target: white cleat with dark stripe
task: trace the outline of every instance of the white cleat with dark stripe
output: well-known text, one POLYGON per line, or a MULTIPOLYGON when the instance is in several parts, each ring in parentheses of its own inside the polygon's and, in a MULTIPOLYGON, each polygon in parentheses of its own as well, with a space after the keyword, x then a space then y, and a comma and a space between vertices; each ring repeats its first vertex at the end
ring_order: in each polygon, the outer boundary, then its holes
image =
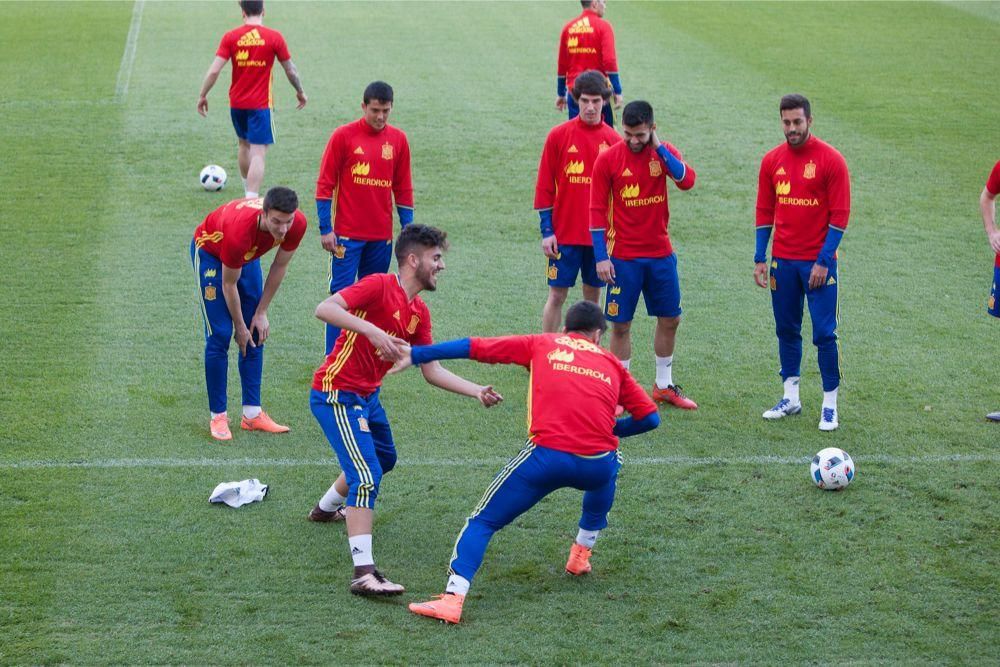
POLYGON ((782 398, 776 405, 762 414, 764 419, 775 420, 788 416, 797 414, 801 412, 801 403, 793 403, 787 398, 782 398))
POLYGON ((389 580, 377 570, 373 571, 353 579, 350 586, 350 593, 362 596, 390 596, 399 595, 405 592, 405 588, 401 585, 393 583, 389 580))
POLYGON ((839 427, 839 423, 837 409, 835 408, 824 407, 822 410, 821 417, 818 428, 822 431, 831 431, 835 430, 839 427))

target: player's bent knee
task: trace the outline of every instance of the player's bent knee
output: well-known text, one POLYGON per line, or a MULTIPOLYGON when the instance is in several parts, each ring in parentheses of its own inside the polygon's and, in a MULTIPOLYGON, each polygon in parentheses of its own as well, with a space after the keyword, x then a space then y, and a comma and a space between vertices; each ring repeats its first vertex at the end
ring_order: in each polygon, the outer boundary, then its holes
POLYGON ((390 471, 394 468, 398 458, 396 452, 386 452, 378 451, 377 455, 382 471, 382 475, 390 471))

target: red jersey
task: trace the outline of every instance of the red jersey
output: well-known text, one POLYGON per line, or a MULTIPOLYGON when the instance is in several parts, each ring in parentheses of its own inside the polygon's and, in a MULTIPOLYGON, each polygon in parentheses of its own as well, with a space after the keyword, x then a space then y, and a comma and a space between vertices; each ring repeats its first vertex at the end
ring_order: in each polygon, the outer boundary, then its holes
POLYGON ((760 169, 756 209, 756 227, 774 226, 772 256, 779 259, 815 261, 825 241, 829 226, 845 232, 850 212, 850 177, 845 159, 836 149, 814 136, 810 136, 803 145, 793 148, 785 142, 768 152, 763 158, 760 169))
POLYGON ((571 90, 576 77, 585 70, 594 69, 606 74, 618 73, 618 66, 616 57, 614 33, 611 24, 592 10, 588 9, 566 24, 561 31, 558 54, 557 75, 566 77, 567 90, 571 90))
MULTIPOLYGON (((590 229, 605 229, 609 256, 620 259, 655 258, 668 256, 674 252, 668 234, 669 214, 666 181, 668 177, 666 167, 653 146, 647 145, 638 153, 633 153, 624 141, 603 152, 596 161, 592 181, 590 204, 591 210, 590 229)), ((687 190, 694 186, 696 176, 695 171, 685 163, 684 179, 675 182, 679 189, 687 190)), ((682 160, 680 152, 670 143, 662 143, 677 159, 682 160)))
MULTIPOLYGON (((1000 161, 998 161, 993 168, 985 186, 988 192, 995 196, 1000 194, 1000 161)), ((1000 269, 1000 253, 997 253, 995 261, 995 266, 1000 269)))
POLYGON ((225 33, 216 52, 217 56, 232 61, 232 80, 229 92, 231 109, 267 109, 271 107, 271 72, 275 58, 282 62, 288 61, 291 57, 284 39, 280 32, 260 25, 244 25, 225 33))
POLYGON ((527 416, 530 440, 540 446, 581 455, 593 455, 617 449, 618 439, 612 432, 616 422, 614 414, 617 405, 623 405, 635 419, 641 419, 656 411, 657 407, 616 357, 579 334, 550 333, 546 334, 471 339, 470 358, 487 363, 512 363, 527 367, 531 372, 527 416))
POLYGON ((591 175, 598 154, 613 145, 622 141, 621 136, 603 122, 593 125, 587 124, 578 117, 553 127, 546 138, 539 165, 535 192, 534 209, 539 210, 553 209, 553 225, 558 244, 592 246, 589 230, 589 216, 591 175))
MULTIPOLYGON (((427 345, 432 343, 430 314, 427 306, 418 295, 410 301, 396 274, 373 274, 338 292, 347 304, 349 311, 354 315, 373 324, 389 334, 407 341, 412 345, 427 345)), ((344 328, 339 336, 334 348, 314 375, 312 388, 325 393, 343 389, 366 397, 378 389, 386 373, 393 365, 391 361, 383 360, 366 337, 344 328)))
MULTIPOLYGON (((225 266, 236 269, 264 255, 275 246, 276 241, 272 235, 261 228, 260 221, 264 198, 251 198, 231 201, 210 213, 196 229, 194 235, 197 248, 201 248, 221 261, 225 266)), ((294 215, 293 223, 280 246, 282 250, 293 251, 299 246, 307 227, 306 216, 298 209, 294 215)))
POLYGON ((334 213, 333 228, 336 235, 358 240, 391 240, 393 236, 392 206, 394 197, 397 206, 413 208, 413 190, 410 165, 410 151, 405 133, 388 124, 378 132, 362 118, 337 128, 330 137, 322 158, 317 181, 316 199, 332 199, 334 213))

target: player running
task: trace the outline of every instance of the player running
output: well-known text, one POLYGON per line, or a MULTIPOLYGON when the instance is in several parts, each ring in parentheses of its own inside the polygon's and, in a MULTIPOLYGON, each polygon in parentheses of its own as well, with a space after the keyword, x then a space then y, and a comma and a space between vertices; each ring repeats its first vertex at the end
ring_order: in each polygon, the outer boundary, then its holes
MULTIPOLYGON (((588 70, 597 70, 606 77, 614 92, 614 108, 621 108, 623 99, 615 48, 615 37, 611 24, 603 19, 606 9, 607 0, 581 0, 583 12, 564 26, 560 34, 557 63, 557 92, 556 109, 568 109, 568 118, 573 119, 579 114, 580 108, 572 95, 567 95, 567 90, 573 91, 577 75, 588 70)), ((609 126, 613 126, 614 115, 610 105, 604 105, 602 112, 603 120, 609 126)))
MULTIPOLYGON (((994 277, 988 303, 988 313, 995 317, 1000 318, 1000 303, 998 303, 998 285, 1000 285, 1000 229, 997 225, 995 200, 1000 191, 1000 162, 996 162, 990 174, 980 197, 980 208, 987 237, 992 251, 996 253, 994 271, 994 277)), ((1000 411, 987 413, 987 419, 993 422, 1000 422, 1000 411)))

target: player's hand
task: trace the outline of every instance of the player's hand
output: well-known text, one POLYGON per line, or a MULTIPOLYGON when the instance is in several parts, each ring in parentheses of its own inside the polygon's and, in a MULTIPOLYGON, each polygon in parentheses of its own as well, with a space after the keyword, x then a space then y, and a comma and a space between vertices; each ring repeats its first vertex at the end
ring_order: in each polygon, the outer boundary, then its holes
POLYGON ((382 359, 392 362, 396 362, 403 356, 396 342, 398 339, 373 326, 371 331, 365 335, 376 350, 376 354, 382 359))
POLYGON ((234 335, 242 356, 246 356, 248 347, 255 347, 250 330, 241 323, 239 327, 235 329, 234 335))
POLYGON ((614 284, 615 280, 615 272, 613 264, 610 259, 597 262, 596 267, 597 275, 602 281, 608 284, 614 284))
POLYGON ((767 288, 768 284, 767 282, 768 278, 768 267, 766 262, 755 263, 753 274, 754 279, 757 285, 762 288, 767 288))
POLYGON ((566 107, 567 103, 565 97, 557 97, 556 104, 555 102, 556 109, 560 111, 564 111, 566 107))
POLYGON ((1000 253, 1000 229, 996 229, 992 231, 988 235, 991 248, 996 253, 1000 253))
POLYGON ((249 330, 251 337, 251 341, 253 341, 253 334, 256 329, 257 335, 257 344, 263 344, 269 336, 269 322, 266 313, 255 313, 250 325, 249 330))
POLYGON ((823 286, 826 281, 828 273, 828 268, 817 263, 814 264, 810 273, 808 284, 809 289, 816 289, 823 286))
POLYGON ((497 405, 503 401, 503 397, 490 386, 484 386, 479 388, 479 392, 477 398, 484 407, 488 408, 497 405))
POLYGON ((207 116, 208 106, 208 102, 206 96, 201 96, 198 100, 197 107, 198 113, 203 116, 207 116))
POLYGON ((549 258, 556 259, 558 255, 558 245, 555 235, 542 238, 541 244, 541 248, 544 255, 549 258))
POLYGON ((321 235, 321 244, 324 250, 332 253, 335 251, 337 244, 337 238, 335 232, 332 231, 321 235))
POLYGON ((393 375, 404 371, 412 366, 412 356, 410 347, 407 345, 407 350, 400 358, 396 360, 393 366, 387 371, 387 375, 393 375))
POLYGON ((655 128, 651 131, 649 143, 655 149, 659 147, 661 143, 656 133, 655 128))
POLYGON ((306 106, 308 98, 304 92, 300 91, 296 95, 298 101, 297 108, 300 110, 306 106))
POLYGON ((623 104, 623 94, 614 94, 614 108, 618 109, 622 108, 623 104))

